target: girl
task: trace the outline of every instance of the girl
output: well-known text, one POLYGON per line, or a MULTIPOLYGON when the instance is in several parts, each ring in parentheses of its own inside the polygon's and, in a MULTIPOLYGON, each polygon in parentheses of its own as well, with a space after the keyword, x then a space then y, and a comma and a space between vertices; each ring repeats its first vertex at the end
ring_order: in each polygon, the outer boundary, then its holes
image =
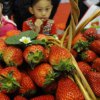
POLYGON ((0 37, 1 37, 5 36, 8 31, 12 30, 16 30, 16 28, 17 30, 16 25, 13 21, 9 20, 7 16, 3 16, 2 12, 3 8, 3 5, 1 1, 0 3, 0 37))
POLYGON ((31 7, 30 5, 29 10, 30 12, 33 16, 23 23, 23 31, 29 30, 33 30, 38 33, 42 33, 48 35, 52 34, 50 35, 56 34, 56 26, 54 22, 54 20, 50 20, 49 17, 51 13, 53 7, 52 2, 52 0, 32 0, 31 3, 31 7))

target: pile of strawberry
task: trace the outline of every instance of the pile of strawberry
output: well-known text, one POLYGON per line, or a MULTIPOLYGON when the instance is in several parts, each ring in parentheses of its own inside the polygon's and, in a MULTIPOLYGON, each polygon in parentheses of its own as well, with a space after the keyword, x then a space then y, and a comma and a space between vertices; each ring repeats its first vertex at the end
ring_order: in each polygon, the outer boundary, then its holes
MULTIPOLYGON (((35 34, 34 36, 29 35, 29 32, 27 32, 29 38, 30 36, 31 42, 24 44, 27 42, 25 39, 24 43, 17 40, 19 40, 23 37, 23 33, 20 35, 10 37, 5 40, 0 39, 0 100, 84 100, 84 97, 79 88, 75 82, 75 81, 69 77, 73 75, 75 68, 71 60, 71 54, 68 50, 57 45, 54 45, 48 42, 46 36, 42 34, 35 34)), ((24 36, 28 36, 25 33, 24 36)))
POLYGON ((54 44, 49 41, 48 40, 46 35, 40 34, 35 33, 32 31, 21 32, 20 34, 13 36, 9 37, 5 40, 0 39, 0 99, 3 100, 56 100, 85 100, 85 99, 81 91, 78 86, 74 80, 73 76, 76 70, 71 58, 72 56, 71 54, 72 53, 76 59, 77 62, 79 67, 85 76, 89 83, 92 89, 96 96, 100 97, 100 60, 100 38, 97 33, 95 29, 88 29, 80 33, 76 36, 75 37, 72 42, 72 47, 71 53, 69 51, 65 48, 54 44), (23 38, 24 36, 24 40, 22 40, 23 38))
POLYGON ((81 32, 75 36, 75 37, 72 42, 72 49, 71 51, 74 56, 75 57, 79 67, 85 76, 93 91, 96 96, 100 97, 100 34, 97 34, 97 32, 95 28, 91 28, 87 29, 82 32, 81 32))

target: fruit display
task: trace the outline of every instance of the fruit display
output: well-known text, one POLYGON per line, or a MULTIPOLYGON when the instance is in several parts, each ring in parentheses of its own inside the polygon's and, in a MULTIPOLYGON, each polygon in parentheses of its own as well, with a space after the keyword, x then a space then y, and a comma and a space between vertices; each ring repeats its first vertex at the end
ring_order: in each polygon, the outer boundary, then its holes
POLYGON ((95 14, 88 21, 83 23, 79 29, 75 29, 77 24, 78 24, 79 10, 77 3, 78 3, 77 0, 73 1, 74 0, 70 0, 72 7, 71 19, 69 25, 66 29, 61 39, 57 39, 53 36, 47 36, 43 34, 38 34, 31 30, 23 32, 18 32, 18 34, 13 35, 9 35, 5 40, 1 38, 0 39, 1 44, 0 45, 0 99, 3 100, 99 100, 100 96, 100 40, 99 36, 100 34, 97 34, 97 29, 93 28, 84 29, 84 26, 97 15, 98 17, 98 12, 100 15, 100 10, 95 14), (77 16, 74 14, 77 13, 77 16))
POLYGON ((91 100, 96 97, 100 97, 100 67, 99 69, 100 63, 99 46, 100 39, 95 38, 91 40, 92 39, 86 39, 95 36, 96 36, 96 31, 92 30, 92 36, 91 34, 90 36, 91 32, 88 31, 92 29, 88 29, 82 32, 81 32, 75 36, 72 40, 71 53, 64 45, 60 47, 61 43, 60 40, 56 40, 55 38, 51 36, 47 36, 35 33, 32 31, 21 32, 20 34, 6 38, 6 40, 4 40, 0 39, 2 45, 0 45, 2 55, 0 61, 1 62, 0 69, 0 82, 1 98, 6 98, 16 100, 50 100, 82 100, 91 100), (30 34, 34 34, 33 38, 30 34), (24 41, 21 40, 23 37, 27 37, 22 40, 24 41), (82 41, 83 37, 85 41, 82 41), (12 43, 12 41, 13 37, 14 39, 12 43), (88 86, 90 87, 84 87, 86 86, 84 85, 88 86), (72 52, 73 49, 74 52, 72 52), (28 33, 28 38, 27 36, 28 33), (81 49, 80 47, 81 44, 81 49))

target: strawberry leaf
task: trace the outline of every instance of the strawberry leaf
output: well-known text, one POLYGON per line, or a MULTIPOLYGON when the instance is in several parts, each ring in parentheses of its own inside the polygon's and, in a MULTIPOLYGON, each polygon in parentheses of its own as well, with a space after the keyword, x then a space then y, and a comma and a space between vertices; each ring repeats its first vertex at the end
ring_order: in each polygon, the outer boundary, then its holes
POLYGON ((53 68, 58 71, 62 72, 63 71, 70 72, 74 70, 75 68, 76 67, 72 64, 71 59, 67 59, 67 60, 63 62, 64 61, 59 61, 61 62, 57 65, 54 65, 53 68))
POLYGON ((85 50, 88 50, 89 46, 89 42, 85 41, 81 41, 80 39, 80 41, 76 43, 73 47, 73 49, 75 49, 78 53, 85 50))
POLYGON ((5 43, 9 45, 21 45, 23 43, 19 41, 22 37, 29 37, 31 40, 36 38, 38 34, 34 32, 32 30, 30 31, 21 32, 20 34, 9 37, 5 40, 5 43))
POLYGON ((55 79, 59 77, 60 75, 60 73, 52 71, 51 71, 46 75, 45 79, 46 79, 44 83, 44 87, 50 84, 55 81, 55 79))
POLYGON ((46 41, 42 40, 44 41, 40 40, 32 40, 31 44, 39 44, 45 46, 46 46, 46 41))

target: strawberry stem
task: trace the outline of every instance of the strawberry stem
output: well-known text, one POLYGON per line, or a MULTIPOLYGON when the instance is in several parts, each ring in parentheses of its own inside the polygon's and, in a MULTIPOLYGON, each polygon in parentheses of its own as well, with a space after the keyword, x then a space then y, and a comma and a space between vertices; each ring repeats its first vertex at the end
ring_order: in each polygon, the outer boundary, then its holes
POLYGON ((10 92, 14 90, 15 90, 20 87, 20 84, 15 80, 17 79, 13 78, 13 72, 12 71, 8 73, 7 77, 3 75, 0 75, 1 76, 0 80, 1 86, 0 87, 0 91, 5 90, 8 92, 10 92))

